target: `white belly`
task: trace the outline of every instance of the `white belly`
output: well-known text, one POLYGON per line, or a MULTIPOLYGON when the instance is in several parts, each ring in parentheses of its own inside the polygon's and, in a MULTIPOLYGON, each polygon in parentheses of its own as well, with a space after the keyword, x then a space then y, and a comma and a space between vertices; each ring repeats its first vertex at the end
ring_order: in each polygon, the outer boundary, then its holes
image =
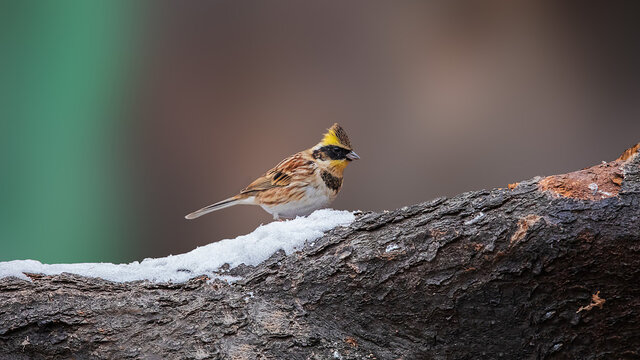
POLYGON ((322 186, 321 188, 310 186, 305 191, 305 196, 298 200, 289 202, 284 204, 272 205, 260 205, 264 210, 273 215, 275 220, 281 217, 288 218, 293 218, 297 216, 304 216, 308 215, 314 211, 328 206, 335 198, 337 194, 322 186))

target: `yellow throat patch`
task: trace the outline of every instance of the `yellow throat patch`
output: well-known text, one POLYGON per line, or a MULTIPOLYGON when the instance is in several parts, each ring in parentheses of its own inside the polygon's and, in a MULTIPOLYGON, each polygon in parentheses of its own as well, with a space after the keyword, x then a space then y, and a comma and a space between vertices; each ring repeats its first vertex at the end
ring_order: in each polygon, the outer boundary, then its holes
POLYGON ((349 162, 346 160, 331 160, 330 163, 330 167, 336 171, 337 171, 338 174, 341 175, 348 164, 349 162))

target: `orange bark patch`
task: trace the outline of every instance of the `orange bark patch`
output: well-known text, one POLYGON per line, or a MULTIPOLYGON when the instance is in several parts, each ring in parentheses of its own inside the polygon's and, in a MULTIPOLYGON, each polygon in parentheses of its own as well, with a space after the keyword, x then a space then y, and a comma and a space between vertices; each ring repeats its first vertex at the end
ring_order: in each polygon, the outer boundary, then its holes
POLYGON ((348 336, 345 340, 346 343, 353 347, 358 347, 358 343, 356 339, 352 337, 348 336))
POLYGON ((616 161, 602 164, 578 171, 566 174, 550 176, 543 179, 538 183, 538 188, 542 191, 548 191, 557 196, 586 200, 600 200, 618 195, 623 180, 622 167, 624 160, 616 160, 616 161))
POLYGON ((594 307, 598 307, 602 310, 603 304, 607 301, 604 299, 599 297, 600 291, 597 291, 596 293, 592 295, 591 303, 589 305, 580 307, 576 312, 577 313, 581 312, 582 311, 589 311, 594 307))
POLYGON ((436 239, 438 239, 442 236, 447 234, 448 231, 447 230, 431 229, 430 230, 431 236, 436 239))
POLYGON ((386 252, 378 256, 380 258, 384 259, 388 261, 396 259, 399 255, 403 255, 406 254, 406 251, 389 251, 391 252, 386 252))
POLYGON ((508 184, 508 189, 511 190, 515 189, 518 185, 520 183, 515 182, 517 183, 512 183, 508 184))
POLYGON ((624 180, 622 167, 640 151, 640 142, 634 146, 628 149, 617 159, 611 162, 598 165, 578 171, 566 174, 550 176, 543 179, 538 183, 538 188, 542 191, 548 191, 556 196, 595 201, 617 196, 620 190, 621 185, 624 180))
POLYGON ((25 272, 24 275, 28 277, 33 281, 42 279, 46 279, 51 278, 51 276, 43 275, 45 274, 31 273, 25 272))
POLYGON ((617 160, 626 161, 631 158, 635 155, 640 151, 640 143, 639 143, 634 146, 626 150, 617 160))
POLYGON ((510 242, 512 244, 518 242, 524 238, 529 228, 536 223, 542 218, 537 215, 530 214, 520 219, 517 224, 518 228, 511 237, 510 242))

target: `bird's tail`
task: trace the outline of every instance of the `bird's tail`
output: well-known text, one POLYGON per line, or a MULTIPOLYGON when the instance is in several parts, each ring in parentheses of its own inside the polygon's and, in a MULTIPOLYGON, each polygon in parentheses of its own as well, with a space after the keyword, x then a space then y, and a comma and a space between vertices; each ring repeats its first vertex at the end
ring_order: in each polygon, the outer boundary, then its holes
POLYGON ((203 208, 193 212, 185 216, 186 219, 194 219, 201 216, 209 213, 215 211, 236 205, 243 204, 253 204, 253 197, 244 197, 241 195, 236 195, 236 196, 229 198, 213 204, 207 206, 203 208))

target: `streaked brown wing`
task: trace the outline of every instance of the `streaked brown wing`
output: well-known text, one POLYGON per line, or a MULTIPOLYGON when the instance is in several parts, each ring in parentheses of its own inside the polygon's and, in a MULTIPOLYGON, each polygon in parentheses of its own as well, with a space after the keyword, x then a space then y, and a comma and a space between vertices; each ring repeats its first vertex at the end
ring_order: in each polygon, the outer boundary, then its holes
POLYGON ((270 189, 289 185, 296 174, 303 172, 307 172, 303 167, 308 165, 309 161, 305 159, 303 153, 297 153, 283 160, 277 165, 262 176, 254 181, 244 189, 241 192, 241 194, 263 191, 270 189))

